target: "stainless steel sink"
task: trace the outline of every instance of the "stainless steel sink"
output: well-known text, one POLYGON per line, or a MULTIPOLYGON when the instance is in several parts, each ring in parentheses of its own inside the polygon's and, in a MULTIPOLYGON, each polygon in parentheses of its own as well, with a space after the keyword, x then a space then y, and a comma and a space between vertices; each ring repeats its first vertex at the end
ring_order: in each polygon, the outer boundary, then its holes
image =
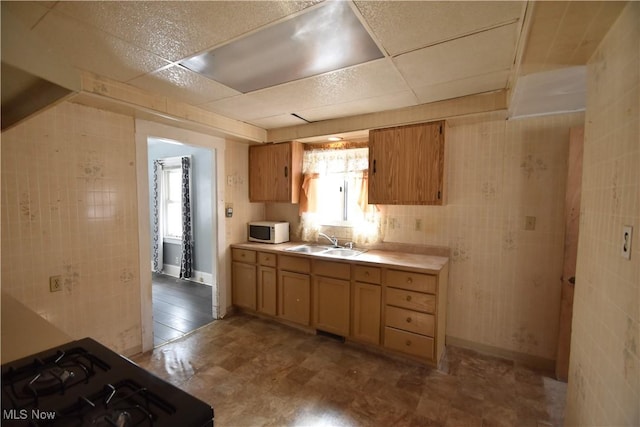
POLYGON ((318 246, 310 245, 302 244, 304 245, 300 245, 285 249, 287 251, 299 253, 304 253, 311 254, 324 252, 330 249, 331 249, 331 247, 325 246, 318 246))
POLYGON ((366 251, 364 250, 360 250, 344 248, 332 248, 322 253, 322 255, 334 256, 341 257, 350 257, 358 255, 366 251))
POLYGON ((303 244, 285 249, 285 251, 317 255, 323 255, 335 257, 344 257, 342 258, 352 257, 360 254, 367 251, 366 250, 362 250, 343 248, 337 248, 329 246, 323 246, 303 244))

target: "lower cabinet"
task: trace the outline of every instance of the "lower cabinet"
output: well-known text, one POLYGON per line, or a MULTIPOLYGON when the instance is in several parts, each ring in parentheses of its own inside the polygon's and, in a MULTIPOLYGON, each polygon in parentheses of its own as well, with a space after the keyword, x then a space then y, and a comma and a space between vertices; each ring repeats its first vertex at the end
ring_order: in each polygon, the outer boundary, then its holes
POLYGON ((256 266, 252 264, 248 264, 234 261, 232 264, 232 300, 234 305, 255 310, 256 308, 256 266))
POLYGON ((257 276, 257 311, 268 315, 275 316, 277 315, 277 280, 276 269, 272 267, 259 266, 257 276))
POLYGON ((315 276, 313 280, 313 326, 317 329, 346 337, 349 336, 350 322, 350 284, 349 280, 339 279, 319 276, 315 276))
POLYGON ((310 325, 310 278, 308 274, 297 273, 279 270, 278 275, 278 290, 280 311, 278 316, 286 320, 303 325, 310 325))
POLYGON ((352 326, 352 337, 359 341, 378 345, 380 342, 380 317, 381 295, 381 286, 367 283, 353 282, 353 303, 352 326))

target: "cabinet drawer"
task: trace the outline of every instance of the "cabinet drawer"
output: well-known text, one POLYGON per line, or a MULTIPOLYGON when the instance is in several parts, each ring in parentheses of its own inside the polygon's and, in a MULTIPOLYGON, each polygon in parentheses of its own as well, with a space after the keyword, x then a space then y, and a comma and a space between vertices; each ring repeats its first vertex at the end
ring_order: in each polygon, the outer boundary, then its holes
POLYGON ((232 257, 233 261, 237 261, 249 263, 256 263, 256 252, 251 250, 232 248, 232 257))
POLYGON ((278 255, 278 265, 279 269, 289 271, 299 272, 304 273, 310 273, 310 260, 306 258, 290 256, 282 255, 278 255))
POLYGON ((428 337, 388 327, 385 327, 385 332, 384 343, 385 347, 423 358, 433 359, 434 347, 434 342, 433 338, 428 337))
POLYGON ((329 261, 317 260, 313 260, 313 273, 322 276, 349 280, 350 276, 350 264, 329 261))
POLYGON ((433 315, 390 306, 386 306, 385 311, 385 325, 404 330, 424 335, 433 336, 435 323, 433 315))
POLYGON ((389 286, 413 291, 430 293, 434 294, 436 290, 436 276, 432 275, 410 272, 395 270, 387 270, 386 283, 389 286))
POLYGON ((435 313, 436 298, 435 295, 421 293, 393 288, 386 288, 386 304, 430 313, 435 313))
POLYGON ((264 266, 275 267, 276 265, 276 255, 272 253, 258 252, 258 262, 259 264, 264 266))
POLYGON ((376 267, 371 267, 355 265, 354 268, 354 279, 361 282, 379 284, 381 283, 381 269, 376 267))

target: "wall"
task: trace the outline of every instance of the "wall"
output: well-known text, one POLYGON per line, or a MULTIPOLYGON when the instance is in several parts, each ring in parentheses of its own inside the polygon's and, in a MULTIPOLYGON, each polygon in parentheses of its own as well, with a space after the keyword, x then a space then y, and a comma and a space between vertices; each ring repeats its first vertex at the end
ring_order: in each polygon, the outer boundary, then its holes
MULTIPOLYGON (((382 211, 387 223, 385 241, 451 247, 447 333, 450 341, 462 345, 480 346, 485 350, 523 358, 533 357, 534 362, 551 366, 556 353, 564 236, 564 194, 569 128, 583 125, 584 113, 578 113, 505 121, 503 112, 495 112, 464 119, 450 119, 447 131, 448 204, 444 207, 414 206, 383 206, 382 211), (536 216, 536 230, 524 230, 525 216, 536 216), (416 219, 421 221, 420 230, 416 230, 416 219)), ((267 219, 286 219, 296 228, 298 222, 297 205, 267 205, 267 219)))
POLYGON ((2 251, 1 269, 3 289, 74 338, 92 336, 115 350, 129 354, 139 351, 141 347, 140 292, 138 264, 138 233, 134 136, 133 118, 68 103, 62 103, 2 134, 2 235, 1 239, 2 251), (61 275, 64 282, 63 291, 55 293, 49 293, 49 276, 61 275))
MULTIPOLYGON (((157 139, 150 139, 148 146, 148 165, 150 188, 152 188, 153 170, 153 160, 162 158, 192 155, 192 200, 194 248, 194 268, 197 272, 212 273, 212 246, 211 237, 212 217, 211 196, 212 154, 210 150, 186 145, 179 145, 167 143, 157 139)), ((164 242, 164 263, 180 267, 179 259, 181 255, 181 245, 164 242)), ((153 207, 153 200, 151 195, 149 204, 153 207)))
MULTIPOLYGON (((226 218, 225 237, 228 244, 247 242, 247 223, 251 221, 263 220, 265 216, 265 205, 261 203, 250 203, 248 185, 249 168, 248 163, 248 144, 240 143, 227 139, 225 151, 225 170, 226 176, 225 203, 233 206, 234 212, 232 218, 226 218)), ((229 272, 227 284, 227 308, 231 308, 231 275, 229 272)), ((231 254, 229 249, 225 255, 225 262, 227 266, 227 271, 231 272, 231 254)))
POLYGON ((640 3, 630 1, 589 62, 580 232, 574 306, 573 329, 565 424, 585 426, 601 425, 640 426, 640 167, 640 59, 640 3), (623 225, 632 225, 635 239, 630 261, 620 257, 623 225))

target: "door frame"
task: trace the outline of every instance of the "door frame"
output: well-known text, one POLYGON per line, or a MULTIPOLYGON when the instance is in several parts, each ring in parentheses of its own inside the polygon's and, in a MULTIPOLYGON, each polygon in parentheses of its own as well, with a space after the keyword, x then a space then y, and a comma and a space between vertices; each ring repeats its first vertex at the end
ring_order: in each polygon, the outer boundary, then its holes
POLYGON ((213 243, 212 252, 212 313, 214 320, 223 317, 226 313, 226 267, 224 256, 226 248, 224 204, 224 179, 225 139, 218 137, 199 133, 139 119, 135 120, 136 165, 137 183, 139 264, 141 307, 142 352, 154 349, 153 330, 152 283, 151 264, 151 245, 147 140, 151 137, 173 140, 189 145, 211 150, 212 162, 216 169, 211 178, 211 201, 212 233, 210 237, 213 243))

